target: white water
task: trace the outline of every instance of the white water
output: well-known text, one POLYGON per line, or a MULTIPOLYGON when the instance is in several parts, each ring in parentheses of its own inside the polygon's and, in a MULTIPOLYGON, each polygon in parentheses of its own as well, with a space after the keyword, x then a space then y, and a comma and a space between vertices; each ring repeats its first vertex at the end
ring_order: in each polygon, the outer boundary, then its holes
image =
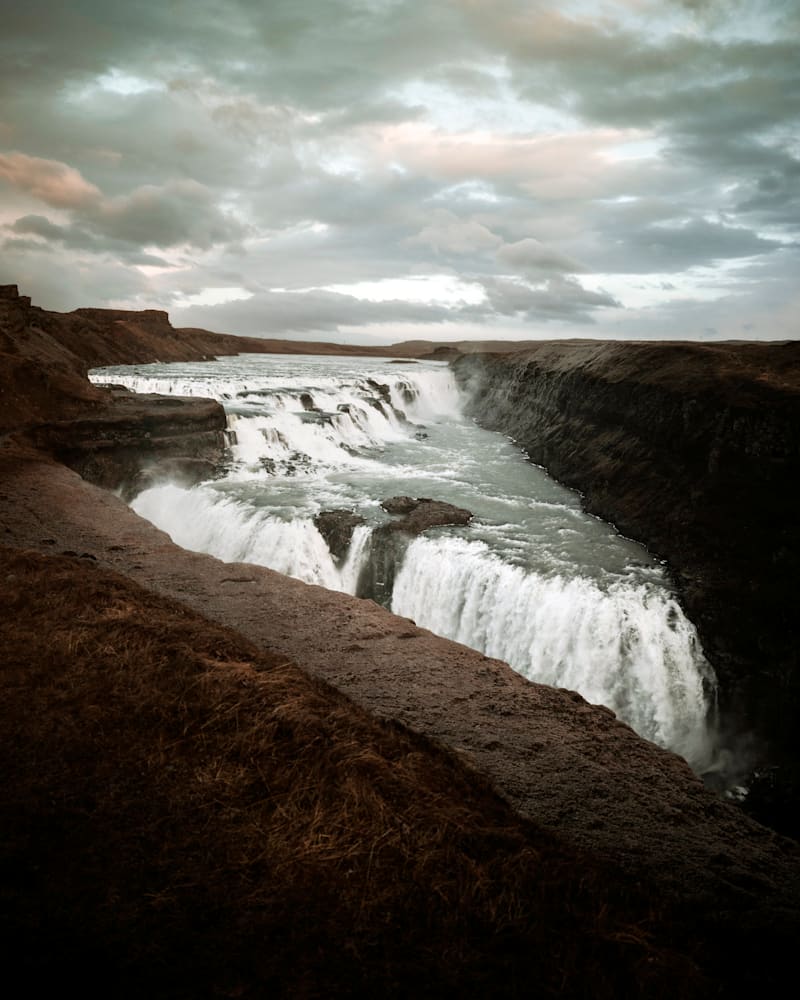
POLYGON ((577 496, 552 481, 501 435, 482 430, 461 415, 459 394, 449 369, 439 364, 390 364, 372 359, 245 356, 203 364, 156 365, 99 370, 93 380, 126 384, 136 391, 211 396, 223 401, 233 435, 232 462, 224 478, 188 489, 166 482, 135 497, 133 509, 168 532, 179 545, 227 560, 258 563, 318 585, 366 596, 363 569, 376 557, 374 528, 388 520, 378 501, 396 494, 434 497, 470 509, 476 516, 469 527, 437 529, 411 541, 397 564, 390 608, 436 632, 506 661, 532 680, 577 690, 592 702, 605 704, 644 736, 681 753, 698 771, 709 767, 714 747, 707 723, 714 682, 692 624, 683 616, 661 567, 642 548, 581 511, 577 496), (363 515, 366 523, 355 530, 346 558, 339 565, 312 521, 315 513, 343 507, 363 515))
POLYGON ((190 550, 208 553, 226 562, 247 562, 265 566, 307 582, 350 593, 354 593, 371 530, 365 526, 356 527, 346 560, 341 567, 337 567, 325 541, 311 520, 303 518, 286 521, 200 486, 190 489, 166 484, 143 492, 131 503, 135 511, 167 532, 176 543, 190 550))
POLYGON ((591 702, 606 705, 638 731, 664 746, 681 747, 685 756, 696 760, 705 753, 705 702, 700 652, 694 630, 671 595, 660 588, 620 580, 603 590, 586 577, 543 576, 503 562, 483 544, 459 538, 418 538, 413 541, 393 588, 392 610, 431 630, 480 649, 488 655, 512 663, 526 678, 579 691, 591 702))

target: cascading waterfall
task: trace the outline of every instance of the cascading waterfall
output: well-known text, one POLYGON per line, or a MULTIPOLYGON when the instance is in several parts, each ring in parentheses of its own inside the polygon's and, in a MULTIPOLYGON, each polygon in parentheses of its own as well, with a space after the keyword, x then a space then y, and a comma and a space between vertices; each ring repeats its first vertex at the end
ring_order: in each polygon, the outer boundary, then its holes
POLYGON ((684 755, 698 771, 709 767, 713 749, 707 721, 715 683, 692 626, 675 600, 663 570, 643 549, 582 512, 576 496, 552 481, 500 435, 485 431, 461 415, 459 391, 447 366, 430 363, 392 365, 372 359, 247 356, 201 364, 154 365, 98 370, 92 378, 126 385, 134 391, 215 397, 224 404, 231 433, 231 464, 223 477, 189 489, 166 482, 141 493, 133 501, 134 510, 168 532, 179 545, 226 560, 256 563, 328 588, 375 598, 424 627, 506 661, 530 679, 579 691, 591 702, 605 704, 642 735, 684 755), (378 502, 395 494, 435 497, 475 512, 470 526, 441 528, 412 539, 374 530, 390 520, 378 502), (362 519, 343 558, 334 558, 314 522, 315 514, 336 509, 355 511, 362 519))
POLYGON ((189 550, 208 553, 225 562, 245 562, 264 566, 293 577, 334 590, 354 593, 368 545, 370 529, 362 526, 356 528, 344 564, 337 566, 324 540, 311 519, 299 518, 286 521, 201 486, 191 489, 166 484, 144 491, 130 505, 140 515, 165 530, 177 544, 189 550))
POLYGON ((705 735, 706 688, 714 679, 701 652, 694 627, 682 613, 674 598, 661 587, 619 581, 602 590, 594 581, 581 577, 546 576, 505 563, 488 551, 487 545, 458 538, 418 538, 412 541, 394 584, 391 608, 395 613, 414 619, 420 626, 506 661, 531 680, 579 691, 591 702, 606 705, 641 734, 664 746, 679 747, 688 760, 702 761, 709 749, 705 735))

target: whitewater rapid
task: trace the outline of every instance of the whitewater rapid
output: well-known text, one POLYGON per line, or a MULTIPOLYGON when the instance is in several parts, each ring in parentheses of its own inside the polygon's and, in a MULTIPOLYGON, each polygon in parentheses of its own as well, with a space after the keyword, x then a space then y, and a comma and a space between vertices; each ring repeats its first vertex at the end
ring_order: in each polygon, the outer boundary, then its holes
POLYGON ((710 767, 715 745, 710 723, 716 684, 691 622, 684 616, 662 567, 640 547, 581 510, 578 497, 549 478, 503 436, 482 429, 463 417, 460 393, 447 366, 431 363, 391 364, 381 360, 258 355, 200 364, 149 365, 96 370, 92 380, 126 385, 134 391, 216 397, 228 414, 231 460, 222 477, 190 488, 165 481, 137 495, 131 506, 171 536, 178 545, 225 560, 258 563, 308 582, 385 602, 394 611, 439 634, 506 661, 531 680, 576 690, 591 702, 606 705, 642 735, 683 755, 698 772, 710 767), (471 525, 436 529, 387 547, 386 534, 376 529, 390 520, 379 501, 398 494, 448 501, 475 513, 471 525), (313 520, 322 510, 351 510, 362 518, 342 559, 334 558, 313 520), (374 583, 381 574, 388 580, 389 597, 374 583))

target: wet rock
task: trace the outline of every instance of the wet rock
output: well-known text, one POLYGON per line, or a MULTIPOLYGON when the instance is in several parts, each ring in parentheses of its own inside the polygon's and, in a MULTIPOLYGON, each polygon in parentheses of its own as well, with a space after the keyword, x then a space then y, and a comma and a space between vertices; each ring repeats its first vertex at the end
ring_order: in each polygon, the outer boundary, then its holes
POLYGON ((400 516, 400 520, 391 522, 377 530, 401 531, 412 535, 416 535, 430 528, 449 525, 467 525, 474 515, 469 511, 446 502, 425 498, 414 498, 406 496, 397 496, 382 501, 381 506, 387 513, 400 516))
POLYGON ((317 407, 311 394, 307 392, 304 392, 300 394, 299 400, 304 410, 308 412, 321 412, 319 407, 317 407))
POLYGON ((473 516, 471 512, 448 503, 427 498, 415 498, 407 496, 396 496, 382 501, 381 506, 386 512, 398 518, 375 528, 370 538, 370 555, 361 571, 356 590, 357 596, 371 599, 389 609, 391 603, 394 581, 411 538, 428 529, 442 526, 467 524, 473 516))
POLYGON ((416 399, 418 394, 416 390, 413 386, 403 383, 400 388, 400 392, 404 402, 407 404, 411 404, 416 399))
POLYGON ((313 423, 321 425, 331 424, 333 419, 337 414, 325 412, 318 408, 303 411, 299 414, 300 418, 303 423, 313 423))
POLYGON ((410 540, 409 536, 395 529, 394 523, 379 526, 373 531, 369 541, 369 557, 362 567, 356 587, 356 596, 372 600, 386 608, 390 608, 395 579, 410 540))
POLYGON ((388 385, 380 383, 373 379, 367 379, 367 384, 378 393, 378 394, 385 402, 389 403, 391 399, 390 388, 388 385))
POLYGON ((395 515, 404 514, 408 514, 417 507, 420 501, 414 498, 407 496, 396 496, 382 501, 381 506, 387 513, 395 515))
POLYGON ((346 509, 334 509, 318 513, 313 520, 315 525, 325 540, 332 555, 336 560, 341 561, 346 557, 355 528, 364 523, 364 518, 346 509))

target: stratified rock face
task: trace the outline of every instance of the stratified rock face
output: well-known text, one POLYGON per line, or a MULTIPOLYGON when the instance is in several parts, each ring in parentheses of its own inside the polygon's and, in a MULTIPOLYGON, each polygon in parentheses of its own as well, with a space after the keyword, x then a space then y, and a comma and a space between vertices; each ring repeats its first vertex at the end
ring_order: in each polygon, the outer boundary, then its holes
POLYGON ((85 365, 62 341, 71 333, 69 320, 32 307, 28 297, 19 295, 16 284, 0 286, 0 434, 49 419, 65 419, 93 408, 103 399, 103 392, 85 380, 85 365), (55 330, 66 335, 62 337, 53 335, 55 330))
POLYGON ((689 615, 698 626, 706 650, 720 677, 722 706, 736 723, 749 725, 772 744, 773 755, 794 752, 800 695, 797 655, 796 569, 800 552, 800 526, 796 514, 795 482, 800 481, 800 344, 721 344, 590 342, 545 342, 515 355, 466 356, 453 364, 458 382, 470 392, 470 412, 484 425, 509 435, 560 481, 583 492, 586 506, 669 562, 689 615))
POLYGON ((127 499, 156 479, 167 477, 187 485, 213 476, 226 458, 225 415, 221 404, 210 400, 136 396, 121 388, 92 386, 85 377, 89 366, 173 358, 200 359, 207 357, 202 337, 188 337, 172 328, 166 313, 154 309, 140 312, 86 309, 63 315, 31 306, 29 298, 19 295, 16 285, 0 286, 0 432, 17 432, 100 486, 122 490, 127 499))
POLYGON ((211 399, 133 394, 122 388, 110 389, 108 402, 99 410, 70 421, 41 424, 26 435, 36 447, 46 451, 96 485, 121 490, 123 497, 129 499, 142 489, 162 479, 189 485, 215 476, 227 458, 226 419, 222 405, 211 399))

